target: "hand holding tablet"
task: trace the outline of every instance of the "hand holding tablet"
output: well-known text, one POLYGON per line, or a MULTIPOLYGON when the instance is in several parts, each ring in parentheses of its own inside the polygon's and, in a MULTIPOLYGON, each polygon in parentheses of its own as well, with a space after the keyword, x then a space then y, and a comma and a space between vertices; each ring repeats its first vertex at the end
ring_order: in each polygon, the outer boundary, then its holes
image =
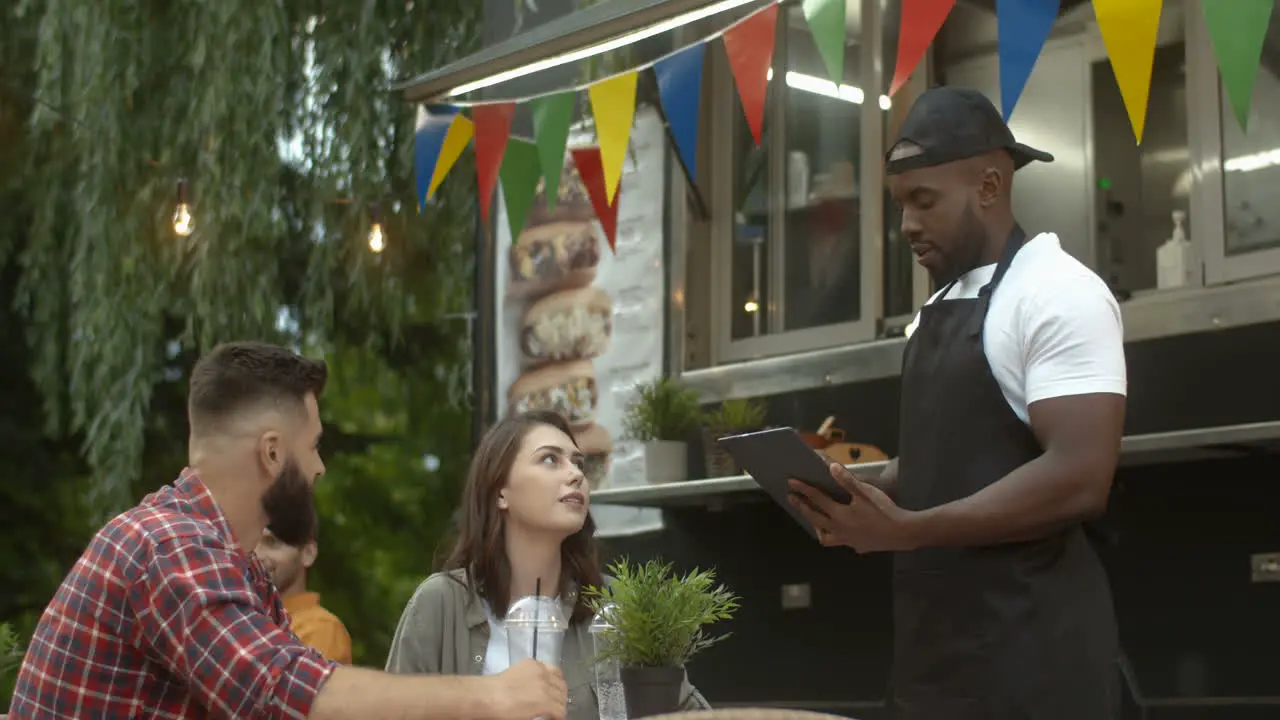
POLYGON ((793 428, 780 428, 722 438, 720 441, 757 483, 807 531, 825 546, 850 546, 860 553, 905 550, 918 545, 915 520, 919 514, 901 509, 882 491, 806 445, 793 428))
POLYGON ((848 546, 860 553, 911 549, 914 545, 909 521, 914 514, 900 508, 880 489, 853 474, 841 464, 833 462, 829 465, 832 478, 851 493, 850 502, 840 503, 801 481, 792 479, 789 484, 792 492, 788 498, 789 503, 813 525, 818 541, 825 546, 848 546))
POLYGON ((793 428, 786 427, 724 437, 718 441, 760 486, 804 528, 817 539, 818 534, 806 516, 788 501, 788 495, 792 492, 788 484, 791 479, 797 479, 813 487, 835 502, 848 504, 851 494, 832 477, 828 461, 807 445, 793 428))

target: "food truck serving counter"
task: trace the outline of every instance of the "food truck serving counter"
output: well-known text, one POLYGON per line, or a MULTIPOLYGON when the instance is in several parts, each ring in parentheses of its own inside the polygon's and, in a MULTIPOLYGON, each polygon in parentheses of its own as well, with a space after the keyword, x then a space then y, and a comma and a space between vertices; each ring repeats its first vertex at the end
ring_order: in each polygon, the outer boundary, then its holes
MULTIPOLYGON (((1234 458, 1249 454, 1280 453, 1280 421, 1276 421, 1128 436, 1122 442, 1121 467, 1234 458)), ((758 500, 762 488, 746 474, 725 477, 696 479, 683 482, 624 488, 603 489, 593 493, 592 502, 596 505, 606 504, 631 506, 668 507, 696 505, 721 508, 726 500, 751 496, 758 500)), ((881 461, 845 465, 861 476, 876 477, 887 463, 881 461)))

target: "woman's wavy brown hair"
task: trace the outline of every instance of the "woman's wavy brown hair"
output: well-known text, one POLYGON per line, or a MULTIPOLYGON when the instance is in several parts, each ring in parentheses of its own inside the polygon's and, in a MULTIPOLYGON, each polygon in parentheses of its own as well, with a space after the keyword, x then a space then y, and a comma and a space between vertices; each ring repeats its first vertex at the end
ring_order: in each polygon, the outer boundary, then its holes
MULTIPOLYGON (((545 411, 531 411, 506 418, 500 421, 485 434, 474 453, 462 496, 457 540, 445 564, 446 569, 465 569, 472 590, 487 602, 495 617, 504 618, 510 602, 511 569, 505 550, 505 521, 498 504, 498 495, 505 486, 522 444, 530 431, 539 426, 551 426, 565 433, 577 444, 569 424, 559 413, 545 411)), ((603 583, 595 537, 596 526, 589 512, 582 528, 564 540, 561 547, 561 587, 556 589, 561 594, 573 583, 579 588, 570 622, 581 622, 589 619, 591 613, 581 590, 589 586, 599 587, 603 583)))

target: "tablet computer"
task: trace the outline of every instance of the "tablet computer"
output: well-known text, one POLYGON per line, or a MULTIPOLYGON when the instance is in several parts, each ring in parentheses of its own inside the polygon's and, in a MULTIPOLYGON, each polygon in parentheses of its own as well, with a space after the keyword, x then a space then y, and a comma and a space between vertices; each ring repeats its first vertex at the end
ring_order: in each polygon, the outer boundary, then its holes
POLYGON ((847 503, 851 500, 850 494, 831 475, 828 461, 806 444, 793 427, 783 427, 719 438, 718 442, 759 485, 808 532, 816 538, 816 531, 802 513, 795 509, 788 500, 789 488, 788 481, 793 478, 809 484, 838 502, 847 503))

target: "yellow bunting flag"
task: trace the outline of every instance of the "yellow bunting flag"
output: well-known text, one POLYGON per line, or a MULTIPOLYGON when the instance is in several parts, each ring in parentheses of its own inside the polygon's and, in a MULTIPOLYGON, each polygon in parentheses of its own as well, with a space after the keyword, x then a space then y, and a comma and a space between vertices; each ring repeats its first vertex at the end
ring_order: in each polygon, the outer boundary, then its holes
POLYGON ((458 159, 474 134, 474 122, 460 113, 455 115, 447 132, 440 150, 439 158, 433 172, 428 191, 428 197, 432 196, 441 182, 458 159))
MULTIPOLYGON (((1093 0, 1096 18, 1138 145, 1142 140, 1149 95, 1157 33, 1163 0, 1093 0)), ((1226 3, 1231 0, 1206 0, 1226 3)))
POLYGON ((612 203, 619 185, 634 118, 636 91, 638 75, 634 70, 599 82, 588 88, 602 160, 608 203, 612 203))

